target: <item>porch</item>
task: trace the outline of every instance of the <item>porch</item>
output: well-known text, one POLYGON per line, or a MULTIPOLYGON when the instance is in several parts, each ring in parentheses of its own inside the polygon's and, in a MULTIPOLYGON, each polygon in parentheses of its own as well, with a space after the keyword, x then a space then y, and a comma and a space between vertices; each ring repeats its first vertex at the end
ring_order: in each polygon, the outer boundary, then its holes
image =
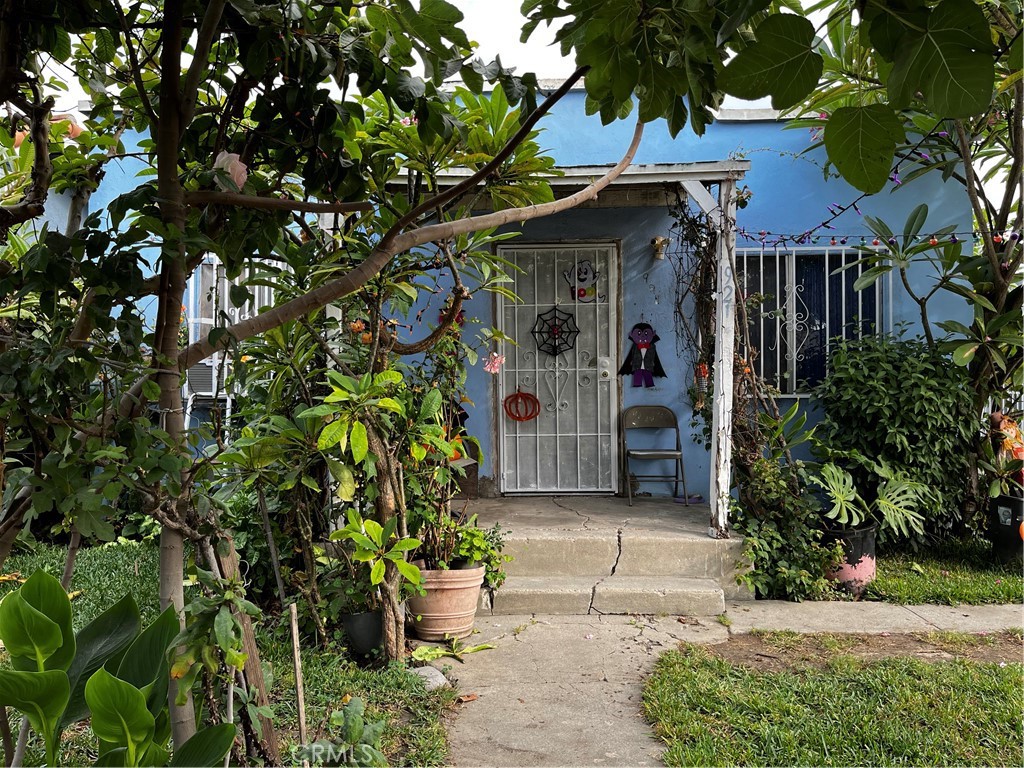
POLYGON ((580 615, 591 614, 632 614, 714 616, 725 611, 725 600, 750 599, 749 591, 736 584, 743 548, 742 538, 716 539, 707 536, 713 513, 707 504, 682 505, 667 498, 637 498, 631 508, 623 498, 608 496, 523 496, 465 501, 468 514, 478 514, 478 525, 487 528, 499 523, 505 532, 505 553, 516 558, 506 566, 508 577, 504 585, 492 595, 485 590, 479 610, 485 615, 530 614, 580 615))

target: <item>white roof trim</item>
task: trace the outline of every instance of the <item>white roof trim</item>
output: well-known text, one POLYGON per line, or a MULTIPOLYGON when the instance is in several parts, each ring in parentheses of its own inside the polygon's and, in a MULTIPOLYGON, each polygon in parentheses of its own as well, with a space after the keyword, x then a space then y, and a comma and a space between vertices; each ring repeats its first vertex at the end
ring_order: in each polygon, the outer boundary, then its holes
MULTIPOLYGON (((665 163, 630 165, 611 185, 647 185, 673 183, 681 183, 688 180, 708 182, 742 178, 752 165, 749 160, 728 160, 685 163, 665 163)), ((546 177, 549 184, 554 188, 562 187, 585 186, 604 175, 614 164, 602 165, 572 166, 558 167, 564 175, 546 177)), ((441 183, 453 183, 472 175, 473 171, 459 168, 451 170, 439 176, 441 183)))

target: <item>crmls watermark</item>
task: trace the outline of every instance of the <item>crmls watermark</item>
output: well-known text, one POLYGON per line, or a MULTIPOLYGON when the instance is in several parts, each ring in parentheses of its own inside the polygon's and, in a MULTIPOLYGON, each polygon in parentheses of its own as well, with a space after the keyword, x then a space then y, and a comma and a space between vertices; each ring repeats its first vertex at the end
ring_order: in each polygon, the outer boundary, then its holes
POLYGON ((352 756, 352 746, 342 743, 336 743, 323 740, 311 743, 292 747, 292 763, 297 766, 305 761, 312 765, 320 765, 335 766, 348 764, 352 756))

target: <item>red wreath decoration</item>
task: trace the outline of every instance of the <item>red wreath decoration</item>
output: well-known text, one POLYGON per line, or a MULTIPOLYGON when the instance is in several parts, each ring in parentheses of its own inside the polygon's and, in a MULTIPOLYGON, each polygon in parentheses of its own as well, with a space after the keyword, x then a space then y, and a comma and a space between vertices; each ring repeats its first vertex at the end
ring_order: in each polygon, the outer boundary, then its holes
POLYGON ((521 391, 517 389, 515 393, 506 397, 503 402, 503 409, 508 418, 518 422, 530 421, 539 415, 541 408, 538 398, 531 393, 521 391))

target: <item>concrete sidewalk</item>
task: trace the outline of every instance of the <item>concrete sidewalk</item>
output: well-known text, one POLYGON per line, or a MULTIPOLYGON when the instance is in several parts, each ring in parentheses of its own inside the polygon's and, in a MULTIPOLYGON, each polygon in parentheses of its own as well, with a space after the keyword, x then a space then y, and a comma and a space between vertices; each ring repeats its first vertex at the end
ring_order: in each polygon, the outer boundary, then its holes
POLYGON ((434 665, 454 667, 446 672, 464 694, 478 696, 461 706, 451 729, 451 763, 462 768, 477 766, 658 766, 662 745, 652 734, 641 714, 642 684, 660 654, 682 642, 715 644, 755 629, 842 633, 911 633, 937 631, 984 632, 1024 626, 1024 607, 1017 605, 977 606, 900 606, 878 603, 792 603, 772 601, 729 602, 725 622, 707 618, 604 616, 501 616, 477 618, 477 633, 466 644, 493 642, 498 648, 466 656, 463 664, 446 659, 434 665))

